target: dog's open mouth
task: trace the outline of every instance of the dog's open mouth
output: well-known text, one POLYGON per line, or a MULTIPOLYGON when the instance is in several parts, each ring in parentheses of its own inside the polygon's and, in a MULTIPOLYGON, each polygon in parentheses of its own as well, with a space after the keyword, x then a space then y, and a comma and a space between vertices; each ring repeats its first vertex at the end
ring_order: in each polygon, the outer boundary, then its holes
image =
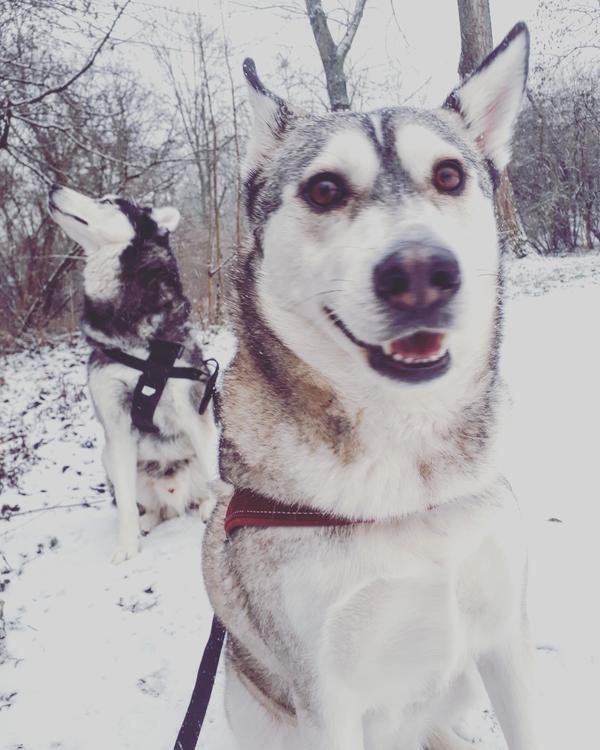
POLYGON ((420 329, 405 336, 390 340, 380 345, 372 345, 357 339, 330 308, 323 308, 329 319, 356 345, 365 350, 369 365, 378 372, 392 378, 416 382, 432 379, 444 374, 448 369, 450 362, 450 355, 445 343, 446 336, 443 332, 420 329))
POLYGON ((51 211, 57 212, 63 215, 71 218, 84 225, 88 226, 88 222, 76 215, 67 212, 60 209, 50 197, 48 200, 48 205, 51 211))

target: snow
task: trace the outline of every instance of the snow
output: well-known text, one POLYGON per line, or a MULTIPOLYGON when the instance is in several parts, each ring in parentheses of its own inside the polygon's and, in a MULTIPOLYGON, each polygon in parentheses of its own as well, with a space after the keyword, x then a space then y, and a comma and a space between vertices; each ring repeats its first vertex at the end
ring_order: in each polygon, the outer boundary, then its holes
MULTIPOLYGON (((5 640, 0 622, 0 750, 140 750, 163 750, 172 746, 185 711, 212 616, 201 578, 202 521, 190 516, 163 523, 144 539, 140 556, 118 567, 108 563, 116 532, 116 514, 108 496, 100 460, 101 434, 85 391, 86 346, 79 341, 59 340, 52 347, 0 357, 0 444, 4 474, 0 473, 0 599, 4 599, 5 640)), ((528 258, 510 263, 507 286, 506 332, 502 364, 513 405, 505 427, 500 457, 520 501, 530 533, 530 610, 536 647, 543 750, 596 745, 591 725, 597 711, 600 665, 598 592, 600 505, 597 501, 600 356, 594 328, 600 314, 600 256, 593 255, 570 258, 528 258)), ((234 750, 222 707, 222 675, 218 679, 199 748, 234 750)), ((460 732, 478 747, 501 750, 505 747, 492 713, 484 705, 465 719, 460 732)), ((226 364, 235 346, 227 330, 211 334, 206 351, 226 364)))

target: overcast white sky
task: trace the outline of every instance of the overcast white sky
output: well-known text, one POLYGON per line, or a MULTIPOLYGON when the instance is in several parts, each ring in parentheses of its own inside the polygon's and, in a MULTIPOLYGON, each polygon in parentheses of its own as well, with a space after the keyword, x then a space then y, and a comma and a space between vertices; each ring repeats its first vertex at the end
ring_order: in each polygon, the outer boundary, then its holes
MULTIPOLYGON (((201 13, 207 28, 214 28, 228 39, 235 82, 243 85, 241 63, 245 56, 252 56, 266 85, 282 94, 280 78, 276 73, 281 55, 288 59, 289 71, 300 71, 324 84, 322 68, 305 10, 305 0, 132 0, 116 29, 116 40, 130 43, 117 45, 116 56, 122 56, 135 68, 142 79, 161 88, 166 87, 164 73, 157 63, 151 47, 156 44, 178 49, 186 48, 186 25, 195 11, 201 13)), ((367 107, 398 104, 417 91, 411 103, 424 106, 440 104, 456 83, 460 45, 457 0, 367 0, 366 9, 346 65, 362 73, 362 91, 367 91, 367 107)), ((518 20, 528 22, 532 37, 531 69, 535 80, 536 69, 578 44, 596 45, 596 49, 583 53, 593 57, 600 73, 600 25, 599 0, 490 0, 494 38, 497 44, 518 20), (585 14, 577 11, 596 9, 596 29, 585 14)), ((98 23, 106 29, 115 16, 114 0, 97 0, 92 7, 98 14, 98 23)), ((353 8, 356 0, 324 0, 325 10, 340 18, 340 8, 353 8)), ((575 56, 570 56, 560 65, 563 71, 573 70, 575 56)), ((334 36, 341 37, 341 26, 333 24, 334 36)), ((83 46, 89 50, 93 45, 87 39, 83 46)), ((85 50, 81 49, 78 57, 84 59, 85 50)), ((109 54, 102 58, 109 63, 109 54)))
MULTIPOLYGON (((164 8, 170 8, 171 17, 185 21, 189 12, 201 12, 210 26, 224 28, 232 50, 232 61, 236 81, 242 83, 241 62, 246 55, 255 58, 259 72, 267 84, 276 67, 278 54, 285 55, 294 69, 299 69, 323 76, 307 17, 303 14, 305 0, 133 0, 119 27, 119 35, 136 41, 136 58, 141 74, 152 78, 155 62, 147 48, 147 44, 163 42, 179 48, 182 44, 181 38, 171 35, 172 22, 168 20, 164 8), (159 31, 152 36, 143 25, 152 16, 159 22, 159 31)), ((419 89, 419 103, 434 104, 441 102, 456 83, 460 41, 456 0, 368 0, 364 16, 349 57, 350 64, 361 69, 368 68, 370 81, 380 85, 393 70, 395 78, 400 81, 398 97, 405 97, 419 89)), ((575 38, 584 39, 595 33, 568 10, 584 7, 597 7, 598 0, 490 0, 495 44, 499 42, 518 20, 528 22, 532 36, 533 67, 550 54, 558 52, 575 38)), ((324 0, 325 10, 354 6, 354 0, 324 0)), ((396 101, 391 92, 381 91, 379 104, 396 101)), ((106 15, 114 13, 112 2, 106 2, 106 15)))

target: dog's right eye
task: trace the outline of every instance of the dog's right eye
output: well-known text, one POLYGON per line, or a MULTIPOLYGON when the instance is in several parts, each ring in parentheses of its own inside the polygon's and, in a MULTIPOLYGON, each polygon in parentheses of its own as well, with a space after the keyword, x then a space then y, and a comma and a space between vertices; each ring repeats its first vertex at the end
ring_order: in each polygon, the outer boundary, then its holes
POLYGON ((349 191, 344 180, 337 175, 330 173, 321 173, 312 177, 307 183, 303 191, 303 196, 310 206, 317 210, 322 211, 334 208, 342 204, 348 196, 349 191))
POLYGON ((108 198, 104 198, 99 201, 102 204, 107 204, 112 205, 113 203, 114 202, 110 199, 108 198))

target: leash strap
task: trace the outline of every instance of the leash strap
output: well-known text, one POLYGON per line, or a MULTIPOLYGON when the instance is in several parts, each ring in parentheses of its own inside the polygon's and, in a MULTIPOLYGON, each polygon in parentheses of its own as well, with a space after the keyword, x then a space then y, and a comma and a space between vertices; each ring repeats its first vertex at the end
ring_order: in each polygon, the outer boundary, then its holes
POLYGON ((211 400, 214 396, 216 391, 216 383, 219 372, 219 364, 217 360, 213 358, 204 361, 204 363, 207 367, 209 374, 206 384, 205 391, 198 409, 199 414, 203 414, 206 410, 211 400), (212 374, 208 367, 208 363, 212 363, 213 367, 212 374))
POLYGON ((199 408, 200 415, 205 412, 211 399, 214 395, 219 369, 218 362, 214 359, 205 360, 206 369, 187 367, 174 367, 174 362, 182 355, 184 347, 179 343, 156 339, 151 341, 149 357, 145 360, 126 353, 119 349, 104 349, 104 353, 115 361, 142 372, 134 390, 131 412, 132 424, 141 431, 148 433, 157 433, 158 429, 153 422, 154 414, 169 378, 186 379, 197 381, 206 381, 206 387, 199 408), (208 366, 209 362, 213 364, 212 372, 208 366))
POLYGON ((199 736, 206 714, 212 691, 225 636, 225 629, 215 615, 213 619, 210 635, 203 654, 188 708, 174 746, 174 750, 195 750, 199 736))

